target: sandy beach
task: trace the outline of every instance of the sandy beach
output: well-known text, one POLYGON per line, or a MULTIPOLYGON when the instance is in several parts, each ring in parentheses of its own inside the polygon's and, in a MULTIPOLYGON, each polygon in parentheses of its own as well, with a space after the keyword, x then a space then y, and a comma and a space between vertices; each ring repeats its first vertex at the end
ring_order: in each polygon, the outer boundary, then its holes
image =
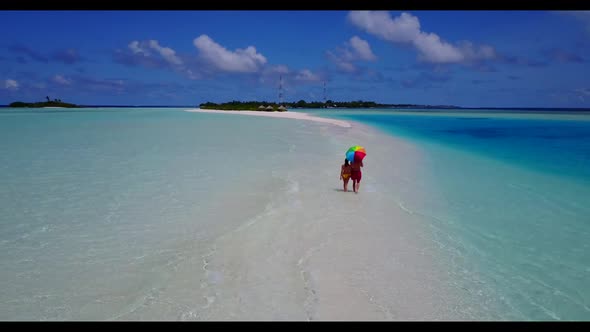
MULTIPOLYGON (((202 267, 206 274, 203 288, 209 291, 204 295, 206 312, 185 315, 183 319, 228 320, 444 320, 467 319, 474 315, 454 292, 436 255, 435 244, 430 241, 423 217, 414 210, 414 203, 429 194, 427 171, 420 152, 407 142, 384 135, 364 125, 292 112, 281 113, 211 110, 189 110, 193 112, 231 114, 305 120, 299 124, 295 121, 289 131, 302 131, 313 138, 319 133, 328 144, 317 144, 305 154, 300 156, 300 160, 313 160, 313 167, 296 167, 288 169, 272 169, 272 175, 287 181, 285 192, 276 194, 271 208, 240 227, 218 238, 203 258, 202 267), (342 182, 337 180, 346 147, 357 143, 365 146, 368 151, 360 194, 342 192, 342 182)), ((295 153, 307 147, 291 145, 295 153)))
POLYGON ((314 121, 316 122, 327 123, 346 128, 351 128, 351 123, 341 120, 325 118, 318 117, 309 115, 309 114, 298 112, 274 112, 252 111, 231 111, 221 110, 199 109, 192 109, 186 111, 189 112, 213 113, 232 114, 237 114, 255 116, 272 117, 277 118, 292 119, 314 121))

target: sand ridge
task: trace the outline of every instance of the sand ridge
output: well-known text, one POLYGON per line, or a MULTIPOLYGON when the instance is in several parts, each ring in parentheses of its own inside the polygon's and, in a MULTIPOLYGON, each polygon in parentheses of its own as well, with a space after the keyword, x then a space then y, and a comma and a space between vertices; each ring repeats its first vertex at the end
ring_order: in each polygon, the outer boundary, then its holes
POLYGON ((189 112, 212 113, 234 114, 238 114, 256 116, 264 116, 269 117, 284 118, 304 120, 327 123, 346 128, 351 128, 352 126, 350 123, 342 120, 331 119, 313 116, 306 113, 298 112, 275 112, 253 111, 232 111, 222 110, 200 109, 191 109, 185 111, 189 112))

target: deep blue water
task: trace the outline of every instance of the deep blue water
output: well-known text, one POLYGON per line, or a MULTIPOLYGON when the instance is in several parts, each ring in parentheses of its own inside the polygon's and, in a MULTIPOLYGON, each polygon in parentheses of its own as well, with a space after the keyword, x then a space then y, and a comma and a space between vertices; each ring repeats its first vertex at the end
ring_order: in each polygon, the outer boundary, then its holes
POLYGON ((435 114, 398 115, 390 111, 379 113, 375 112, 363 113, 339 113, 338 117, 346 118, 377 126, 387 131, 446 144, 530 168, 583 179, 590 180, 590 115, 578 115, 579 121, 561 118, 559 113, 543 113, 541 118, 524 117, 520 118, 503 117, 497 113, 488 115, 479 113, 463 116, 455 114, 447 116, 442 116, 435 114))

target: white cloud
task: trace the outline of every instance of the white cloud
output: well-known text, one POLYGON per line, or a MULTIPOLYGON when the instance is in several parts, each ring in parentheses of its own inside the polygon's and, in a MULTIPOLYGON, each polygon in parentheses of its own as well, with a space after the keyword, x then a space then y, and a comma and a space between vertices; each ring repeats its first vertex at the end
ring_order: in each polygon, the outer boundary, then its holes
POLYGON ((413 42, 414 46, 419 50, 419 57, 427 62, 438 63, 455 63, 463 61, 465 58, 459 49, 448 43, 442 41, 438 35, 431 33, 420 33, 413 42))
POLYGON ((444 41, 435 33, 429 33, 421 31, 420 23, 418 18, 408 13, 403 13, 398 17, 392 19, 388 11, 351 11, 348 16, 348 20, 354 25, 361 29, 382 39, 395 43, 404 43, 413 45, 419 51, 419 58, 424 61, 434 63, 458 63, 496 58, 496 53, 494 48, 488 45, 483 45, 479 47, 474 47, 472 43, 467 41, 462 42, 459 46, 456 46, 444 41))
POLYGON ((418 18, 407 13, 403 13, 398 17, 392 20, 388 12, 384 11, 351 11, 348 16, 349 21, 358 27, 363 29, 367 32, 389 41, 394 42, 411 42, 416 39, 416 38, 420 32, 420 24, 418 18))
POLYGON ((191 79, 199 79, 203 77, 203 72, 198 67, 191 63, 190 59, 179 56, 175 50, 169 47, 164 47, 156 40, 150 40, 140 41, 134 40, 127 45, 130 53, 118 51, 114 54, 116 62, 128 65, 139 65, 151 68, 166 68, 174 71, 191 79))
POLYGON ((285 65, 278 65, 271 68, 271 72, 282 74, 287 74, 290 72, 288 67, 285 65))
POLYGON ((56 75, 53 77, 53 81, 56 83, 63 85, 70 85, 71 83, 71 79, 68 79, 61 75, 56 75))
POLYGON ((142 54, 145 56, 150 56, 151 54, 149 51, 144 48, 140 46, 140 42, 138 41, 132 41, 128 46, 129 49, 135 54, 142 54))
POLYGON ((299 71, 299 72, 295 77, 296 80, 312 82, 316 81, 320 81, 321 79, 319 75, 313 73, 309 70, 307 69, 306 69, 299 71))
POLYGON ((149 47, 150 47, 155 50, 169 63, 175 65, 182 65, 183 63, 181 59, 177 56, 176 57, 176 52, 172 49, 168 47, 164 47, 160 46, 157 40, 149 40, 149 47))
POLYGON ((192 41, 194 45, 199 51, 201 56, 207 61, 222 71, 233 72, 257 72, 268 60, 261 54, 257 52, 255 47, 249 46, 245 49, 237 49, 233 51, 228 50, 224 47, 214 41, 206 35, 202 35, 192 41))
POLYGON ((183 61, 177 56, 175 51, 168 47, 162 47, 157 40, 150 40, 141 42, 137 41, 132 41, 128 46, 132 53, 136 55, 142 55, 146 57, 151 57, 152 53, 150 49, 155 51, 167 62, 172 65, 182 65, 183 61))
POLYGON ((351 73, 356 71, 357 69, 357 67, 353 64, 351 62, 343 61, 342 59, 334 58, 334 63, 343 71, 351 73))
POLYGON ((356 71, 357 67, 351 62, 353 57, 349 51, 345 50, 337 49, 336 53, 331 51, 326 51, 327 57, 340 69, 345 72, 351 73, 356 71))
POLYGON ((19 84, 16 80, 10 79, 6 79, 5 82, 5 88, 9 90, 18 90, 19 86, 19 84))
POLYGON ((482 45, 478 47, 474 47, 473 43, 468 41, 461 41, 458 46, 466 60, 481 59, 495 59, 498 55, 493 47, 488 45, 482 45))
POLYGON ((360 60, 374 61, 377 58, 373 53, 368 42, 367 41, 362 39, 357 36, 353 36, 349 41, 349 43, 352 48, 356 53, 360 60))
POLYGON ((345 43, 343 48, 337 48, 334 52, 330 51, 326 51, 327 57, 342 70, 349 73, 356 72, 357 68, 352 62, 363 60, 366 61, 375 61, 377 58, 372 51, 368 42, 357 36, 353 36, 345 43))

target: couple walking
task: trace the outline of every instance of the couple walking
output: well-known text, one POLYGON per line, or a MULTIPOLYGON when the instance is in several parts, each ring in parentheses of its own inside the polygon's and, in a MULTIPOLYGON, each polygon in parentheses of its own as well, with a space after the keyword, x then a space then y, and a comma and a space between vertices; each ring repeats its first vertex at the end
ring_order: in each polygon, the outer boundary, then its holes
POLYGON ((362 161, 356 161, 349 164, 349 160, 345 158, 344 163, 341 167, 341 172, 340 179, 343 180, 343 188, 346 193, 349 180, 352 179, 353 183, 353 191, 357 194, 362 176, 361 167, 363 167, 362 161))
POLYGON ((358 194, 360 183, 362 176, 361 167, 364 167, 362 160, 366 156, 366 152, 364 148, 358 145, 350 148, 346 153, 346 157, 344 163, 341 167, 340 179, 343 180, 344 191, 347 192, 347 188, 349 179, 353 179, 353 191, 358 194))

